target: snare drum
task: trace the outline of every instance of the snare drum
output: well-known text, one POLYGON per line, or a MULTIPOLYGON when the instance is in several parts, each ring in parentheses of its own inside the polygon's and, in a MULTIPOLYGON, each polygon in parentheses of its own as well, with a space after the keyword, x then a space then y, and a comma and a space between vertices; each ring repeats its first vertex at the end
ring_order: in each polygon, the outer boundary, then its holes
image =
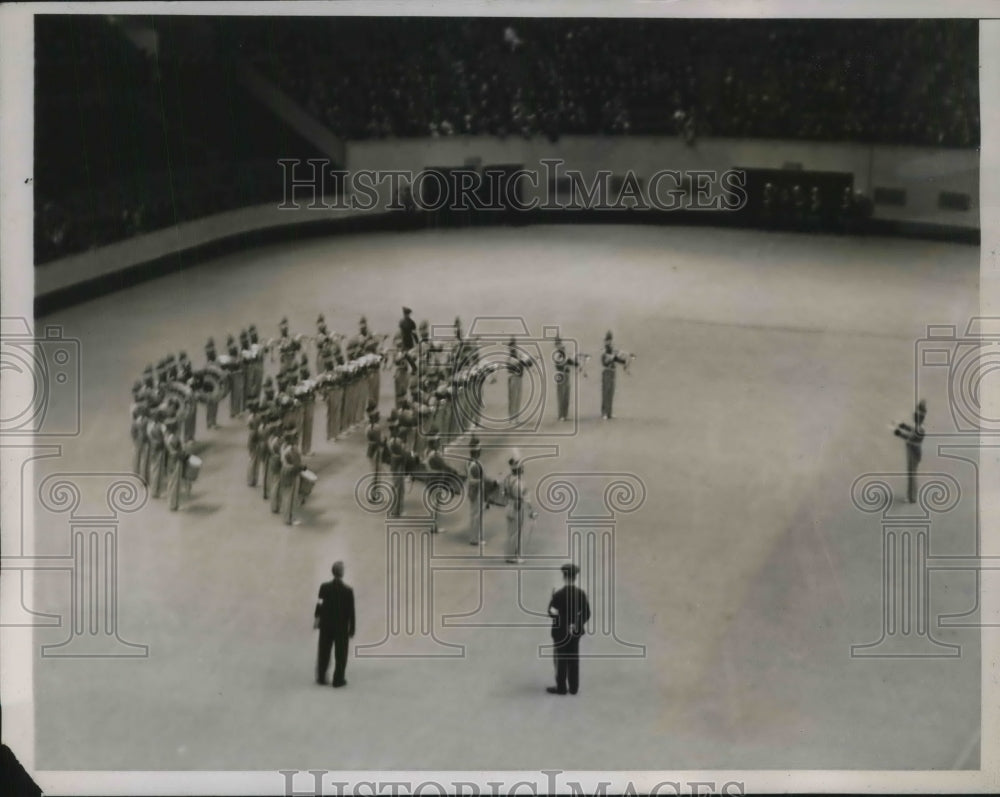
POLYGON ((200 472, 202 465, 202 459, 195 455, 190 455, 185 462, 183 475, 185 480, 191 482, 196 481, 200 472))
POLYGON ((303 500, 310 495, 318 479, 316 474, 312 471, 307 469, 300 472, 299 477, 299 495, 303 500))

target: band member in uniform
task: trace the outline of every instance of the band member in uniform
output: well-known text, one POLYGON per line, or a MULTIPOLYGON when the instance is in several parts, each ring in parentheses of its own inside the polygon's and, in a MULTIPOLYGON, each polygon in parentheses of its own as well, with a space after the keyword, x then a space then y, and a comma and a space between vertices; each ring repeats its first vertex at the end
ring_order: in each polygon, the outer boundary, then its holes
POLYGON ((553 622, 551 632, 556 669, 556 687, 546 687, 549 694, 566 695, 568 686, 569 694, 576 695, 579 689, 579 643, 591 614, 588 600, 585 592, 574 584, 579 568, 574 564, 569 563, 562 566, 564 585, 561 589, 554 591, 548 607, 548 612, 553 622))
POLYGON ((265 501, 270 500, 273 493, 277 488, 277 471, 271 466, 275 440, 277 437, 280 451, 280 436, 282 428, 280 414, 276 406, 272 406, 266 415, 261 435, 258 440, 258 458, 261 464, 262 474, 262 496, 265 501))
POLYGON ((507 498, 506 512, 507 530, 507 563, 519 563, 523 561, 523 552, 525 543, 527 518, 535 519, 537 517, 527 496, 528 491, 523 482, 523 465, 517 452, 509 459, 510 471, 505 480, 504 491, 507 498))
POLYGON ((397 418, 398 418, 399 435, 405 444, 416 450, 417 448, 418 426, 418 419, 416 414, 413 410, 408 401, 404 401, 398 410, 397 418))
POLYGON ((366 346, 365 358, 366 362, 366 371, 367 403, 372 402, 377 406, 380 399, 381 385, 381 375, 383 356, 379 351, 379 338, 369 337, 366 346))
POLYGON ((178 382, 187 388, 182 410, 183 426, 183 438, 186 443, 194 440, 196 431, 197 403, 198 394, 196 388, 198 381, 195 376, 192 366, 185 352, 181 351, 179 357, 178 382))
POLYGON ((390 423, 389 428, 390 438, 388 442, 389 464, 392 474, 392 483, 393 487, 392 504, 389 510, 389 517, 400 517, 402 512, 407 466, 406 450, 404 440, 398 436, 398 426, 390 423))
POLYGON ((346 686, 347 682, 345 677, 349 646, 349 640, 355 635, 355 610, 353 590, 343 582, 344 568, 343 562, 337 560, 332 567, 333 580, 321 585, 314 613, 314 628, 320 630, 319 638, 316 677, 317 684, 325 685, 332 647, 334 651, 334 670, 332 684, 335 688, 346 686))
POLYGON ((301 347, 299 340, 290 336, 289 331, 289 327, 287 318, 283 318, 279 324, 279 330, 280 336, 276 344, 279 352, 280 370, 286 372, 295 366, 298 352, 301 347))
POLYGON ((430 373, 433 362, 434 355, 440 350, 440 346, 431 341, 428 321, 422 320, 418 328, 418 332, 419 338, 416 345, 417 351, 417 360, 420 375, 426 375, 430 373))
POLYGON ((166 461, 168 476, 167 484, 169 507, 170 511, 176 511, 179 507, 182 486, 186 483, 184 478, 185 466, 190 452, 178 429, 179 423, 176 417, 166 419, 165 425, 167 434, 165 439, 166 461))
POLYGON ((393 358, 394 372, 395 404, 399 408, 401 400, 407 397, 409 390, 411 373, 417 373, 417 363, 408 348, 404 346, 402 336, 398 335, 396 339, 396 350, 393 358))
POLYGON ((162 402, 162 396, 158 387, 155 381, 153 366, 149 363, 143 371, 142 384, 142 388, 140 392, 140 397, 146 404, 150 411, 162 402))
POLYGON ((263 348, 260 344, 257 331, 255 325, 250 325, 246 337, 246 343, 241 354, 246 367, 245 388, 245 400, 258 400, 261 393, 263 378, 263 348))
POLYGON ((557 399, 557 420, 562 421, 568 420, 570 397, 570 385, 572 373, 571 368, 580 368, 580 362, 578 358, 572 358, 567 355, 563 341, 557 336, 555 340, 555 351, 553 356, 557 399))
POLYGON ((403 316, 399 322, 399 332, 401 339, 401 346, 404 352, 407 352, 415 346, 417 342, 416 325, 411 317, 412 311, 410 307, 402 307, 403 316))
POLYGON ((148 406, 143 402, 137 402, 132 405, 131 436, 134 445, 133 470, 136 475, 142 477, 145 471, 145 465, 148 449, 147 429, 149 421, 148 406))
POLYGON ((301 503, 299 490, 300 484, 300 474, 307 468, 302 462, 302 456, 297 441, 297 432, 293 429, 286 431, 284 444, 281 449, 281 463, 279 488, 282 516, 286 525, 298 525, 299 522, 294 520, 294 509, 301 503))
POLYGON ((452 489, 461 483, 458 472, 446 462, 440 450, 440 441, 437 436, 427 438, 428 451, 427 468, 433 474, 442 474, 437 478, 433 475, 429 477, 439 484, 439 488, 431 493, 433 523, 431 533, 440 533, 438 524, 439 506, 441 499, 440 489, 452 489))
POLYGON ((470 417, 470 427, 474 429, 482 425, 482 416, 485 409, 485 392, 487 379, 495 372, 495 363, 477 362, 471 370, 467 394, 469 398, 467 403, 470 417))
POLYGON ((149 441, 149 452, 147 458, 147 471, 145 480, 154 498, 159 498, 163 490, 167 469, 165 440, 167 431, 164 422, 167 418, 168 412, 161 407, 156 410, 147 427, 147 437, 149 441))
POLYGON ((282 450, 285 436, 289 433, 294 433, 294 428, 288 429, 282 424, 277 424, 269 440, 267 487, 270 492, 270 506, 272 513, 278 514, 281 509, 282 486, 281 481, 282 459, 282 450))
POLYGON ((143 423, 142 417, 145 413, 146 402, 143 397, 143 383, 139 380, 135 380, 132 389, 133 400, 130 406, 130 435, 134 445, 133 462, 133 471, 137 475, 141 473, 140 467, 142 442, 143 437, 142 430, 143 423))
POLYGON ((515 338, 512 336, 509 343, 509 358, 507 366, 508 374, 508 422, 513 422, 521 412, 522 404, 522 383, 524 371, 533 365, 532 360, 528 357, 520 355, 517 350, 515 338))
POLYGON ((366 454, 375 475, 375 480, 378 481, 385 449, 385 440, 379 424, 380 414, 376 409, 369 413, 369 424, 366 430, 367 447, 366 454))
POLYGON ((302 455, 309 456, 312 452, 312 448, 315 402, 316 383, 311 379, 307 361, 307 355, 303 353, 298 376, 300 381, 295 391, 295 396, 301 404, 300 409, 300 424, 302 455))
POLYGON ((433 424, 437 431, 438 436, 442 437, 446 441, 450 441, 451 437, 451 422, 452 412, 451 389, 449 385, 440 384, 435 392, 437 404, 433 420, 433 424))
POLYGON ((485 545, 483 518, 483 513, 485 498, 483 480, 483 467, 480 461, 481 451, 479 438, 473 436, 470 440, 470 459, 467 464, 467 497, 470 509, 470 545, 485 545))
POLYGON ((247 484, 251 487, 256 487, 260 470, 261 460, 260 456, 261 452, 260 439, 264 432, 265 416, 259 404, 251 400, 248 404, 248 445, 249 463, 247 474, 247 484))
POLYGON ((923 423, 926 416, 926 402, 921 398, 914 413, 914 422, 913 426, 903 423, 896 424, 894 435, 903 439, 906 445, 907 487, 907 503, 916 503, 916 473, 922 457, 922 443, 925 435, 923 423))
POLYGON ((263 381, 262 392, 263 390, 263 400, 269 407, 274 405, 276 396, 274 386, 274 381, 271 376, 267 376, 263 381))
POLYGON ((177 380, 181 382, 185 382, 193 376, 193 367, 185 351, 180 351, 178 358, 178 369, 177 380))
POLYGON ((322 313, 317 320, 317 332, 315 340, 316 346, 316 363, 315 365, 317 374, 326 371, 325 362, 330 355, 333 339, 329 332, 322 313))
POLYGON ((227 359, 223 364, 229 373, 230 385, 230 417, 235 418, 242 414, 244 409, 245 393, 245 369, 242 361, 241 352, 232 335, 227 337, 227 359))
POLYGON ((604 351, 601 358, 602 366, 602 400, 601 409, 602 419, 611 419, 616 377, 616 367, 619 363, 627 369, 629 359, 621 352, 613 348, 612 333, 608 331, 605 337, 604 351))
POLYGON ((326 440, 335 440, 339 434, 341 429, 340 425, 343 411, 343 399, 344 395, 343 382, 343 376, 331 355, 324 362, 325 371, 322 377, 322 384, 325 395, 327 411, 326 440))
MULTIPOLYGON (((220 427, 217 422, 218 406, 218 400, 209 397, 206 401, 206 429, 216 429, 220 427)), ((210 337, 205 346, 205 353, 207 362, 206 366, 206 370, 215 372, 214 369, 220 368, 217 359, 217 353, 214 339, 210 337)))

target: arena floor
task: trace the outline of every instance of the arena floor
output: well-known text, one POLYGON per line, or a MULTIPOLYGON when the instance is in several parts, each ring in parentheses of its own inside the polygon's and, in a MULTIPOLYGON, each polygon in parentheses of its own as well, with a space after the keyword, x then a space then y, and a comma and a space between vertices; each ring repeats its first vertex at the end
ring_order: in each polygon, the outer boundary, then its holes
MULTIPOLYGON (((360 431, 338 443, 319 442, 310 463, 321 479, 296 528, 286 528, 245 483, 245 430, 221 410, 223 430, 199 433, 204 469, 191 497, 176 514, 154 500, 120 524, 119 635, 149 646, 149 658, 123 660, 35 659, 37 767, 42 770, 408 769, 412 770, 913 769, 976 768, 979 760, 980 654, 976 629, 933 626, 935 638, 962 647, 957 659, 852 659, 850 645, 878 640, 881 627, 881 530, 879 517, 854 508, 849 489, 860 474, 901 470, 904 448, 887 427, 913 410, 914 345, 930 323, 964 325, 978 310, 978 248, 935 243, 684 228, 542 226, 343 237, 242 252, 41 318, 81 341, 83 433, 64 445, 63 457, 36 463, 36 485, 54 471, 118 472, 130 469, 129 388, 146 364, 184 348, 199 367, 204 343, 254 322, 267 338, 286 314, 294 332, 311 332, 320 311, 334 329, 353 333, 363 312, 374 331, 393 332, 403 303, 435 325, 484 316, 522 316, 535 336, 552 324, 594 355, 607 328, 636 358, 630 376, 619 376, 614 421, 600 421, 598 368, 580 381, 578 434, 562 437, 550 411, 538 434, 512 443, 558 443, 558 456, 528 464, 531 483, 555 471, 634 474, 647 488, 643 506, 615 519, 614 604, 617 639, 646 646, 644 657, 583 659, 581 693, 572 699, 548 696, 552 663, 538 654, 548 629, 518 610, 514 569, 483 571, 481 618, 508 626, 446 627, 442 617, 477 611, 481 575, 474 570, 435 572, 432 615, 438 640, 466 646, 464 657, 439 659, 351 657, 347 689, 320 688, 313 681, 316 635, 311 626, 316 590, 336 558, 345 560, 358 605, 357 645, 378 643, 387 633, 385 519, 357 509, 353 486, 368 470, 360 431)), ((964 493, 957 508, 934 521, 932 553, 970 552, 975 542, 975 465, 940 456, 928 440, 924 468, 954 474, 964 493)), ((566 514, 541 512, 528 552, 554 563, 521 579, 523 606, 544 612, 566 544, 566 514)), ((973 574, 957 572, 932 576, 932 619, 975 607, 973 574)), ((36 507, 36 550, 56 556, 69 550, 67 519, 36 507)), ((69 598, 64 572, 36 577, 35 610, 65 614, 69 598)), ((468 555, 462 510, 446 519, 434 556, 468 555)), ((494 508, 487 513, 488 554, 502 552, 504 517, 494 508)), ((928 396, 928 431, 945 425, 945 397, 928 396)), ((503 472, 506 453, 487 454, 487 471, 503 472)), ((607 649, 608 637, 583 639, 582 652, 607 649)), ((39 631, 41 644, 65 639, 64 628, 39 631)), ((503 404, 504 379, 490 387, 490 406, 503 404)), ((383 375, 382 407, 390 406, 391 378, 383 375)))

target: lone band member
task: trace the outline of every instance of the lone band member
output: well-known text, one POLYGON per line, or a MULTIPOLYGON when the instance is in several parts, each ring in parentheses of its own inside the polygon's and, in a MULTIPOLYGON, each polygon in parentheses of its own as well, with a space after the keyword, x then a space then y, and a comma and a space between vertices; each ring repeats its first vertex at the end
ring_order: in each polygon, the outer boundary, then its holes
POLYGON ((620 364, 627 368, 628 360, 626 356, 614 348, 612 334, 609 330, 605 337, 604 351, 601 356, 602 372, 602 392, 601 411, 602 419, 611 419, 616 377, 616 367, 620 364))
POLYGON ((551 632, 556 671, 556 686, 547 688, 547 693, 562 695, 567 693, 575 695, 579 689, 579 642, 585 631, 585 627, 590 618, 590 609, 586 593, 574 584, 579 568, 574 564, 564 564, 561 568, 564 580, 564 586, 553 593, 548 609, 553 622, 551 632))
POLYGON ((907 483, 907 499, 909 503, 916 503, 916 472, 922 457, 922 442, 925 434, 923 424, 926 414, 926 404, 924 400, 920 400, 914 413, 914 423, 912 427, 904 423, 899 423, 894 430, 895 435, 904 439, 906 445, 907 483))
POLYGON ((336 561, 332 567, 333 580, 323 583, 320 588, 314 614, 314 628, 319 630, 319 636, 316 680, 318 684, 325 685, 332 646, 335 661, 332 685, 337 688, 348 685, 345 677, 349 640, 355 633, 355 610, 353 589, 343 582, 344 566, 343 561, 336 561))

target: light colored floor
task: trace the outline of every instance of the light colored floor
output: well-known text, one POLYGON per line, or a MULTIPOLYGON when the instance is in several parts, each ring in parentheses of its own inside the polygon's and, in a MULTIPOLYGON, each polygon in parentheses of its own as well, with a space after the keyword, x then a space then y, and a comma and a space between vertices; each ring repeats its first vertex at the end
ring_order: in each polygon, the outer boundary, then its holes
MULTIPOLYGON (((879 638, 881 543, 879 519, 852 507, 849 486, 862 473, 901 470, 904 451, 886 427, 913 408, 914 346, 929 322, 963 325, 978 307, 978 248, 933 243, 716 230, 565 226, 356 236, 266 248, 234 255, 43 318, 81 340, 83 432, 58 459, 37 464, 37 482, 53 471, 127 471, 129 387, 146 363, 183 348, 200 364, 204 341, 255 322, 267 337, 286 314, 294 331, 310 331, 320 311, 336 330, 353 331, 362 312, 376 331, 393 331, 402 303, 436 325, 483 316, 523 316, 535 334, 552 323, 595 355, 606 328, 637 357, 631 377, 620 377, 614 422, 599 420, 599 373, 580 382, 579 434, 558 440, 559 456, 528 467, 532 482, 553 471, 633 473, 647 486, 645 505, 616 521, 614 601, 619 639, 647 646, 644 659, 584 660, 580 696, 549 698, 552 664, 537 655, 545 627, 443 628, 441 615, 474 611, 479 600, 476 572, 436 574, 433 613, 439 639, 465 645, 467 656, 455 660, 351 659, 344 691, 313 685, 315 592, 334 559, 344 558, 358 601, 358 643, 377 643, 386 631, 386 557, 383 519, 357 510, 352 487, 367 470, 360 433, 336 444, 319 443, 312 462, 321 479, 298 528, 287 529, 244 484, 244 431, 223 412, 224 430, 203 434, 205 467, 191 500, 176 514, 157 501, 122 523, 120 535, 120 632, 125 639, 150 645, 149 659, 128 661, 35 661, 37 765, 40 769, 443 769, 952 768, 978 765, 979 643, 975 629, 933 628, 937 639, 962 645, 962 657, 949 660, 856 660, 849 646, 879 638)), ((952 473, 963 488, 963 501, 933 526, 933 553, 971 552, 975 533, 974 466, 939 457, 929 444, 924 468, 952 473)), ((957 572, 932 578, 932 616, 974 607, 972 575, 957 572)), ((484 581, 484 612, 506 620, 515 614, 516 578, 492 572, 484 581)), ((543 513, 532 537, 532 553, 559 556, 566 539, 565 516, 543 513)), ((66 553, 67 526, 38 508, 38 553, 66 553)), ((68 599, 63 575, 39 576, 35 609, 63 613, 68 599)), ((556 580, 549 572, 524 576, 524 605, 543 611, 556 580)), ((462 515, 448 519, 434 555, 467 554, 462 515)), ((945 397, 929 396, 929 430, 945 425, 945 397)), ((504 520, 491 509, 488 553, 500 552, 504 520)), ((503 404, 503 381, 489 388, 491 405, 503 404)), ((488 455, 488 471, 501 472, 504 454, 488 455)), ((65 632, 47 629, 38 641, 59 641, 65 632)), ((541 432, 558 430, 549 411, 541 432)))

